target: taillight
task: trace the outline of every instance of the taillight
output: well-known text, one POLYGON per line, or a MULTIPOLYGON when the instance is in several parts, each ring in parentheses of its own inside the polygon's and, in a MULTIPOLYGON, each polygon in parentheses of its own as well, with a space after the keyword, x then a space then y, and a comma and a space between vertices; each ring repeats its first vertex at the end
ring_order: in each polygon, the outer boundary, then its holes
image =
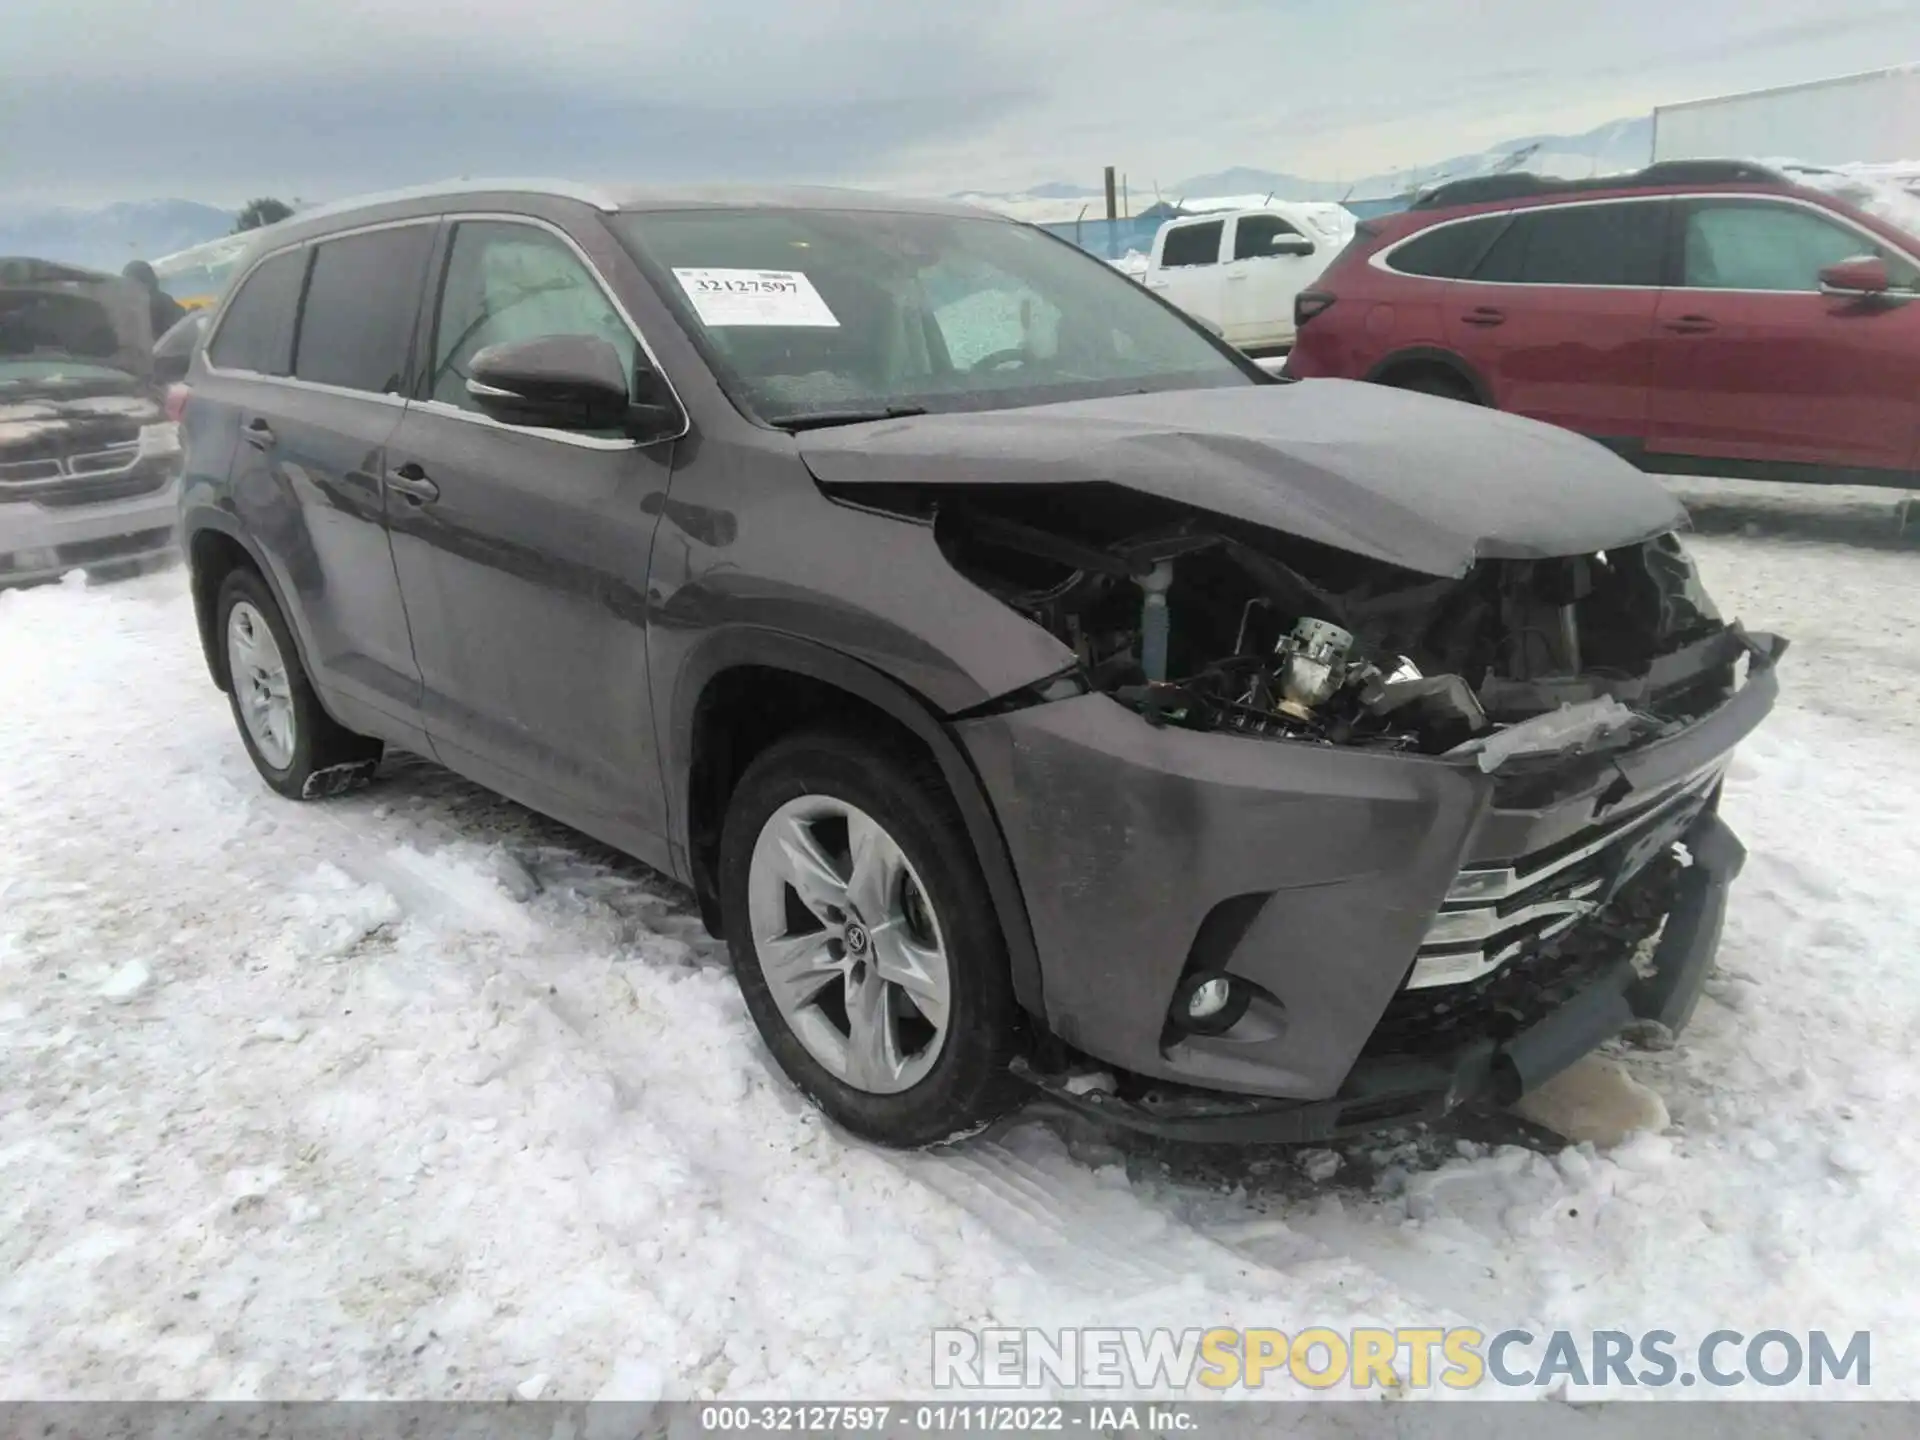
POLYGON ((177 424, 183 419, 185 407, 191 394, 191 387, 184 383, 174 383, 167 388, 164 398, 164 412, 168 420, 177 424))
POLYGON ((1294 317, 1296 329, 1327 310, 1335 303, 1337 297, 1327 292, 1310 290, 1297 293, 1294 305, 1294 317))

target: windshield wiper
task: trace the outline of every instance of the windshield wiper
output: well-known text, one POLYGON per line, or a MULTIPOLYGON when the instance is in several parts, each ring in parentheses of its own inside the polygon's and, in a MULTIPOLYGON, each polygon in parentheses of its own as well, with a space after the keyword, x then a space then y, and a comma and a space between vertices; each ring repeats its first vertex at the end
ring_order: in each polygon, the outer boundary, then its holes
POLYGON ((767 423, 792 432, 928 414, 926 407, 912 404, 900 404, 870 409, 813 412, 770 418, 767 423))

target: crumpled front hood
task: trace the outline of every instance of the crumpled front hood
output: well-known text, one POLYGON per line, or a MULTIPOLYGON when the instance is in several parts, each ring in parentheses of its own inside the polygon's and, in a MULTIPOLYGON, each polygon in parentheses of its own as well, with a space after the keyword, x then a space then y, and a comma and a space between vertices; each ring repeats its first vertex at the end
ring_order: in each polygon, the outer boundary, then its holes
POLYGON ((1591 553, 1644 540, 1682 525, 1685 512, 1659 485, 1597 444, 1571 432, 1449 400, 1355 382, 1314 380, 1291 384, 1166 392, 1007 410, 931 415, 804 432, 797 437, 806 464, 822 484, 1047 485, 1106 481, 1436 576, 1460 576, 1481 558, 1539 558, 1591 553))

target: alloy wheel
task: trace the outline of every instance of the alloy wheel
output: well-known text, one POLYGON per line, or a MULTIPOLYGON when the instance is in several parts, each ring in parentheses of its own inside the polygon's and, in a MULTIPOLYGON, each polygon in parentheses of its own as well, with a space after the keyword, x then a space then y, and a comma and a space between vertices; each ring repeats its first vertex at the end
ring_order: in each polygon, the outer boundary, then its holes
POLYGON ((261 757, 271 769, 284 770, 292 764, 296 743, 295 717, 288 669, 266 617, 251 603, 241 599, 230 608, 227 624, 227 654, 229 675, 241 720, 261 757))
POLYGON ((781 1015, 811 1056, 838 1080, 870 1094, 896 1094, 920 1082, 936 1063, 947 1035, 951 997, 951 974, 943 933, 925 887, 898 842, 864 810, 828 795, 806 795, 784 804, 765 822, 755 843, 748 872, 748 904, 756 957, 781 1015))

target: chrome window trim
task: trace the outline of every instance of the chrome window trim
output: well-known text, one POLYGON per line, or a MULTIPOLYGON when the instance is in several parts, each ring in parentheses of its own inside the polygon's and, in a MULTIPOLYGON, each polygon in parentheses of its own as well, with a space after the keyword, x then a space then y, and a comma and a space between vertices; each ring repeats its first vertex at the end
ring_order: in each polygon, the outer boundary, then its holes
POLYGON ((1604 205, 1713 200, 1754 201, 1799 207, 1857 234, 1877 249, 1888 249, 1920 269, 1920 259, 1842 214, 1802 197, 1766 192, 1710 191, 1621 196, 1510 207, 1460 216, 1415 231, 1367 258, 1369 266, 1396 277, 1435 283, 1500 288, 1531 288, 1627 292, 1684 291, 1691 294, 1822 295, 1818 288, 1803 290, 1742 290, 1679 285, 1603 285, 1566 282, 1493 281, 1416 275, 1393 268, 1388 262, 1395 253, 1412 242, 1448 228, 1477 221, 1505 219, 1533 211, 1591 208, 1604 205))
MULTIPOLYGON (((685 437, 691 430, 691 413, 641 328, 591 258, 564 229, 541 217, 494 211, 452 211, 365 224, 327 232, 261 252, 233 282, 202 346, 201 363, 210 375, 404 407, 412 406, 436 415, 460 419, 501 430, 594 450, 623 450, 643 448, 638 439, 588 436, 542 428, 508 425, 483 414, 431 399, 414 400, 392 392, 374 392, 214 365, 210 355, 231 304, 251 275, 270 258, 355 235, 411 226, 476 221, 519 224, 545 231, 559 239, 574 255, 633 336, 655 373, 663 379, 682 418, 679 430, 647 441, 647 445, 669 443, 685 437)), ((440 300, 439 279, 429 279, 430 301, 437 309, 440 300)))
MULTIPOLYGON (((410 409, 441 418, 460 420, 481 425, 509 434, 556 441, 579 448, 606 451, 628 451, 641 448, 641 442, 629 437, 607 437, 584 435, 538 427, 510 425, 479 413, 466 410, 438 400, 414 400, 410 409)), ((684 428, 675 435, 648 442, 658 444, 683 437, 687 432, 684 428)))

